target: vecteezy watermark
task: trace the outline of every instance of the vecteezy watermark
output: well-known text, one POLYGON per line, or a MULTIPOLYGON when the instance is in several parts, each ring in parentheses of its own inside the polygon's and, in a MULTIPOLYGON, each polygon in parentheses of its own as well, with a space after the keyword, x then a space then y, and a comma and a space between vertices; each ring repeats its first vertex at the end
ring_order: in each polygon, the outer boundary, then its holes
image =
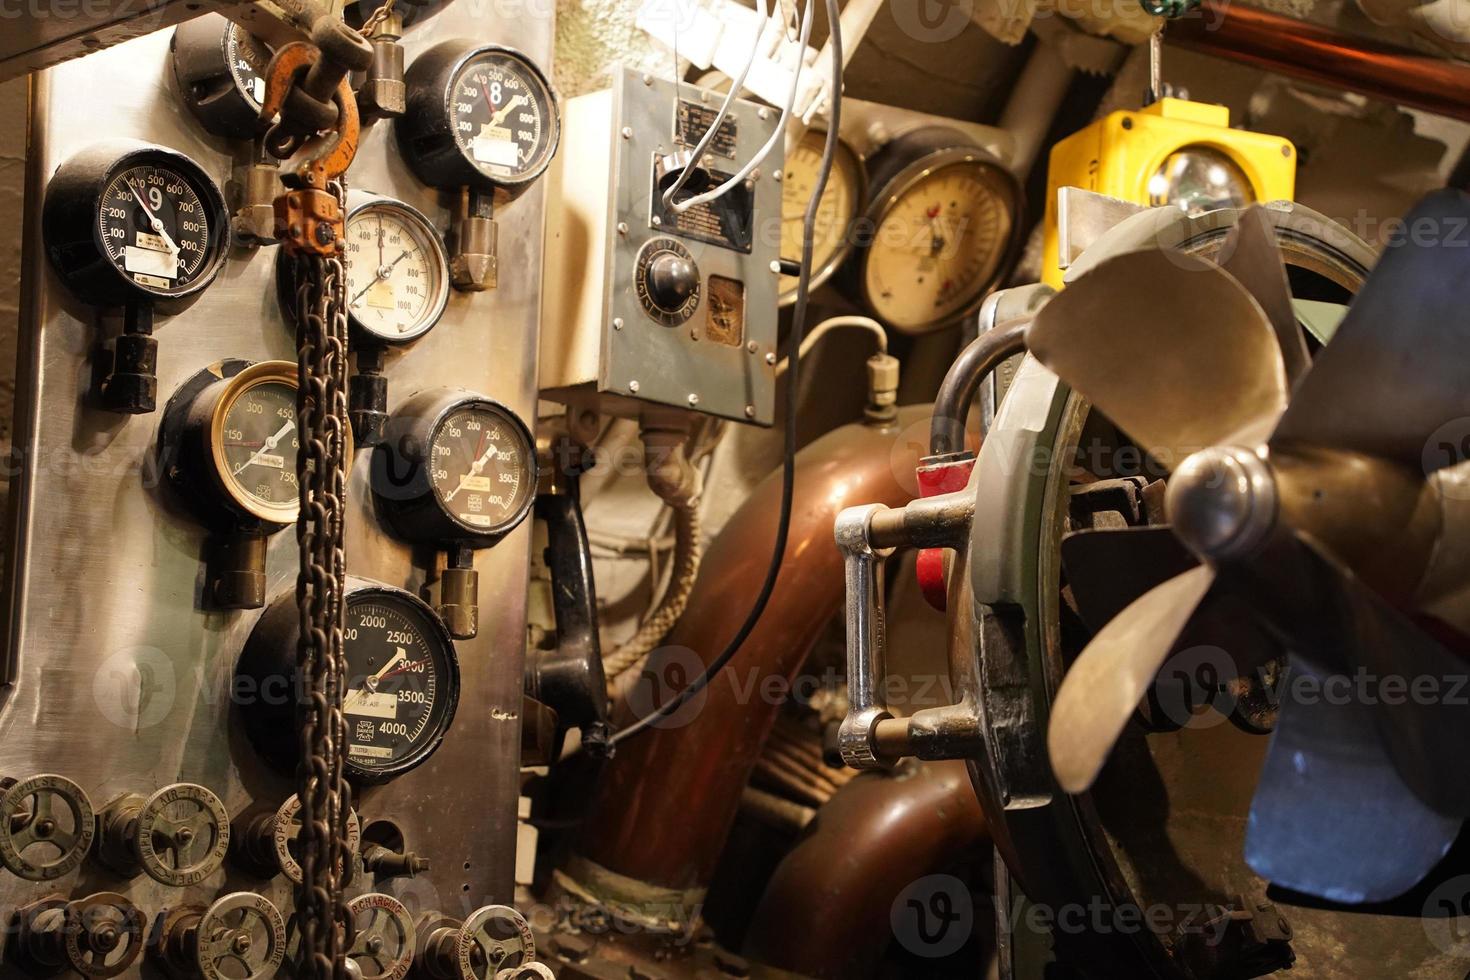
MULTIPOLYGON (((638 718, 647 717, 680 694, 704 672, 705 664, 696 652, 686 647, 665 645, 652 651, 638 673, 637 679, 627 694, 627 703, 638 718)), ((664 729, 682 728, 697 718, 708 697, 708 688, 703 688, 671 714, 655 722, 653 727, 664 729)))
MULTIPOLYGON (((1424 473, 1428 475, 1453 467, 1470 460, 1470 418, 1462 416, 1448 420, 1438 427, 1427 439, 1423 449, 1421 461, 1424 473)), ((1448 474, 1439 480, 1439 490, 1448 499, 1457 501, 1470 500, 1470 478, 1457 478, 1448 474)))
POLYGON ((968 886, 953 875, 937 874, 915 880, 894 900, 890 912, 890 923, 895 939, 908 951, 918 956, 929 958, 939 958, 951 955, 961 948, 973 932, 975 919, 973 902, 968 886))
POLYGON ((95 704, 102 716, 115 725, 132 731, 141 731, 159 723, 168 715, 174 704, 177 691, 176 673, 172 660, 160 649, 148 645, 125 648, 108 657, 99 667, 93 678, 93 695, 95 704))
POLYGON ((1433 890, 1424 903, 1421 921, 1426 934, 1433 945, 1447 955, 1460 959, 1470 958, 1470 875, 1461 875, 1447 880, 1433 890))
POLYGON ((887 5, 896 24, 903 33, 917 41, 932 43, 940 43, 957 37, 972 20, 974 13, 974 0, 896 0, 887 5))

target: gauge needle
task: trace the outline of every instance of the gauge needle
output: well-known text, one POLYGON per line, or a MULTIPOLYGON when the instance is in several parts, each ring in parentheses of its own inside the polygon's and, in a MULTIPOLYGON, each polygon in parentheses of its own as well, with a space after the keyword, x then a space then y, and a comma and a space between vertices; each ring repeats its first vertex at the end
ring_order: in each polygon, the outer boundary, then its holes
POLYGON ((148 218, 154 233, 162 239, 170 253, 176 256, 179 252, 179 248, 165 230, 163 224, 146 202, 146 195, 140 192, 129 179, 127 186, 142 210, 148 218))
POLYGON ((458 485, 445 499, 446 504, 454 499, 458 492, 474 477, 479 475, 488 461, 496 452, 496 447, 492 443, 472 464, 468 472, 462 476, 458 485))
POLYGON ((406 659, 407 651, 401 647, 397 647, 394 655, 375 673, 365 678, 362 687, 350 690, 344 700, 344 706, 355 697, 360 698, 368 693, 374 692, 377 684, 397 663, 406 659))
POLYGON ((492 127, 499 125, 510 111, 523 103, 526 98, 522 95, 516 95, 497 111, 493 111, 489 124, 492 127))
POLYGON ((397 668, 382 674, 378 678, 379 682, 428 664, 431 658, 425 658, 405 663, 397 668))
POLYGON ((290 419, 284 423, 278 431, 267 439, 261 447, 247 460, 234 469, 232 475, 237 475, 246 468, 253 465, 276 448, 281 439, 295 426, 295 419, 290 419))
POLYGON ((381 266, 375 271, 374 278, 352 298, 349 305, 355 306, 370 289, 380 281, 386 280, 395 266, 415 250, 406 250, 390 263, 381 266))

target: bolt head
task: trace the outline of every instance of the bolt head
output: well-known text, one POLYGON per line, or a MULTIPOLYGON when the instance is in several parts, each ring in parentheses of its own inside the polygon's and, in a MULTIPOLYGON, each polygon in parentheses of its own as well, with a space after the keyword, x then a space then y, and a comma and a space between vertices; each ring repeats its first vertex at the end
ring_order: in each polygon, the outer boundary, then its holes
POLYGON ((1221 561, 1248 557, 1264 542, 1274 526, 1277 514, 1276 482, 1267 462, 1251 450, 1237 447, 1213 447, 1190 455, 1176 470, 1167 483, 1166 507, 1175 532, 1183 543, 1204 560, 1221 561))

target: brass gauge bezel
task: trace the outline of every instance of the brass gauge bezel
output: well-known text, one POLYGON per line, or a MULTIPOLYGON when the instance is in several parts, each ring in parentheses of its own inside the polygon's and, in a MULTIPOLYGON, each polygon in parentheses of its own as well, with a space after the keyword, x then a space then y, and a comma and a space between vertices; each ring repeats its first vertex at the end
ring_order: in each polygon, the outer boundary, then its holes
POLYGON ((270 524, 288 525, 296 521, 299 511, 299 500, 283 505, 268 505, 247 491, 231 473, 223 452, 223 427, 229 412, 244 394, 261 385, 274 382, 285 384, 294 391, 298 389, 297 364, 287 361, 264 361, 249 365, 225 382, 225 386, 215 399, 210 409, 207 424, 202 430, 206 438, 206 447, 212 464, 210 468, 219 489, 233 505, 248 514, 270 524))
MULTIPOLYGON (((905 334, 923 334, 952 325, 976 313, 990 291, 1001 281, 1018 257, 1025 238, 1022 217, 1024 202, 1020 182, 998 159, 983 148, 970 144, 924 148, 924 142, 934 136, 921 130, 911 136, 916 146, 910 150, 907 136, 896 139, 884 149, 885 159, 876 161, 870 177, 876 188, 863 215, 867 238, 853 265, 852 287, 867 311, 884 323, 905 334), (939 172, 955 168, 982 170, 993 177, 1002 203, 1009 211, 1011 228, 1005 240, 1001 243, 995 267, 963 305, 940 317, 911 323, 897 323, 882 314, 868 291, 868 266, 885 220, 917 186, 939 172)), ((959 135, 953 131, 941 130, 939 134, 959 135)))
MULTIPOLYGON (((809 290, 814 291, 830 279, 852 254, 856 244, 855 228, 857 221, 867 212, 869 187, 866 160, 853 146, 839 136, 833 167, 834 174, 841 170, 847 173, 852 181, 854 190, 853 206, 843 226, 839 231, 840 241, 834 252, 814 268, 810 277, 809 290)), ((787 307, 795 302, 798 290, 798 278, 782 276, 778 285, 778 307, 787 307)), ((813 137, 824 143, 827 134, 825 130, 811 128, 802 139, 813 137)), ((782 191, 790 180, 789 159, 782 191)), ((801 254, 781 256, 799 261, 801 254)), ((783 201, 783 223, 785 218, 783 201)))

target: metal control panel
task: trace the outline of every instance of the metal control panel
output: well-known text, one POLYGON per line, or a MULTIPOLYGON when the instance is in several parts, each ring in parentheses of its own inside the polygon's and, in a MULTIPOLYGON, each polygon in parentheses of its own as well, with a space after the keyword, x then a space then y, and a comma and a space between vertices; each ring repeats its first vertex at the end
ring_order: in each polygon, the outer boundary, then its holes
MULTIPOLYGON (((270 976, 290 939, 291 881, 292 775, 267 760, 243 719, 270 690, 242 685, 241 658, 252 637, 269 639, 267 616, 292 594, 299 565, 286 476, 296 342, 278 294, 277 246, 227 246, 213 282, 186 308, 157 311, 156 407, 142 381, 126 410, 106 410, 95 398, 99 350, 125 317, 79 301, 43 242, 41 204, 58 169, 101 141, 129 140, 184 155, 234 202, 232 179, 249 144, 210 134, 190 112, 170 60, 170 29, 38 73, 32 85, 25 282, 6 577, 0 775, 20 833, 0 846, 23 850, 48 833, 65 845, 33 859, 18 853, 0 872, 0 906, 30 909, 27 930, 0 931, 1 976, 43 972, 67 957, 68 916, 106 923, 77 954, 97 976, 197 975, 197 934, 216 921, 260 920, 251 968, 270 976), (263 579, 220 583, 209 573, 210 534, 160 445, 212 431, 226 439, 221 472, 272 474, 232 488, 230 516, 259 532, 245 544, 263 550, 263 579), (129 946, 139 914, 160 944, 141 957, 129 946)), ((426 929, 458 928, 488 905, 511 903, 514 881, 529 525, 461 550, 460 586, 478 590, 478 629, 453 638, 433 617, 444 555, 393 532, 375 508, 371 449, 358 447, 349 476, 345 560, 382 653, 370 650, 374 683, 421 667, 411 639, 457 660, 457 711, 441 685, 433 703, 392 723, 414 730, 421 714, 440 742, 399 760, 395 731, 374 723, 395 710, 380 686, 350 694, 349 723, 378 729, 355 757, 367 775, 354 790, 362 863, 347 892, 375 909, 399 902, 426 929)), ((379 350, 390 434, 398 412, 418 393, 441 389, 490 400, 522 419, 534 419, 544 182, 496 205, 493 218, 503 273, 494 289, 435 291, 444 308, 435 329, 379 350)), ((164 175, 155 201, 148 170, 102 187, 101 207, 122 211, 120 269, 175 289, 192 247, 177 227, 138 229, 130 211, 194 206, 164 175)), ((403 38, 406 62, 450 39, 511 47, 549 70, 554 20, 472 5, 446 5, 413 21, 403 38)), ((348 189, 401 201, 437 235, 451 229, 456 194, 421 182, 402 158, 392 119, 366 121, 348 189)), ((370 302, 418 268, 392 253, 357 285, 370 302)), ((485 460, 461 473, 456 508, 469 512, 485 460)), ((422 227, 380 229, 365 219, 360 236, 374 249, 422 227)), ((364 315, 367 328, 397 329, 397 319, 364 315)), ((424 690, 395 683, 412 700, 424 690)))
MULTIPOLYGON (((541 386, 552 399, 594 401, 603 412, 637 416, 647 402, 767 425, 773 422, 784 148, 779 143, 747 180, 720 198, 679 211, 664 204, 660 186, 709 130, 724 96, 626 69, 614 73, 613 88, 574 99, 567 104, 562 152, 548 173, 547 265, 545 270, 541 386)), ((711 188, 738 172, 771 138, 780 112, 737 99, 710 143, 702 165, 711 188)))

